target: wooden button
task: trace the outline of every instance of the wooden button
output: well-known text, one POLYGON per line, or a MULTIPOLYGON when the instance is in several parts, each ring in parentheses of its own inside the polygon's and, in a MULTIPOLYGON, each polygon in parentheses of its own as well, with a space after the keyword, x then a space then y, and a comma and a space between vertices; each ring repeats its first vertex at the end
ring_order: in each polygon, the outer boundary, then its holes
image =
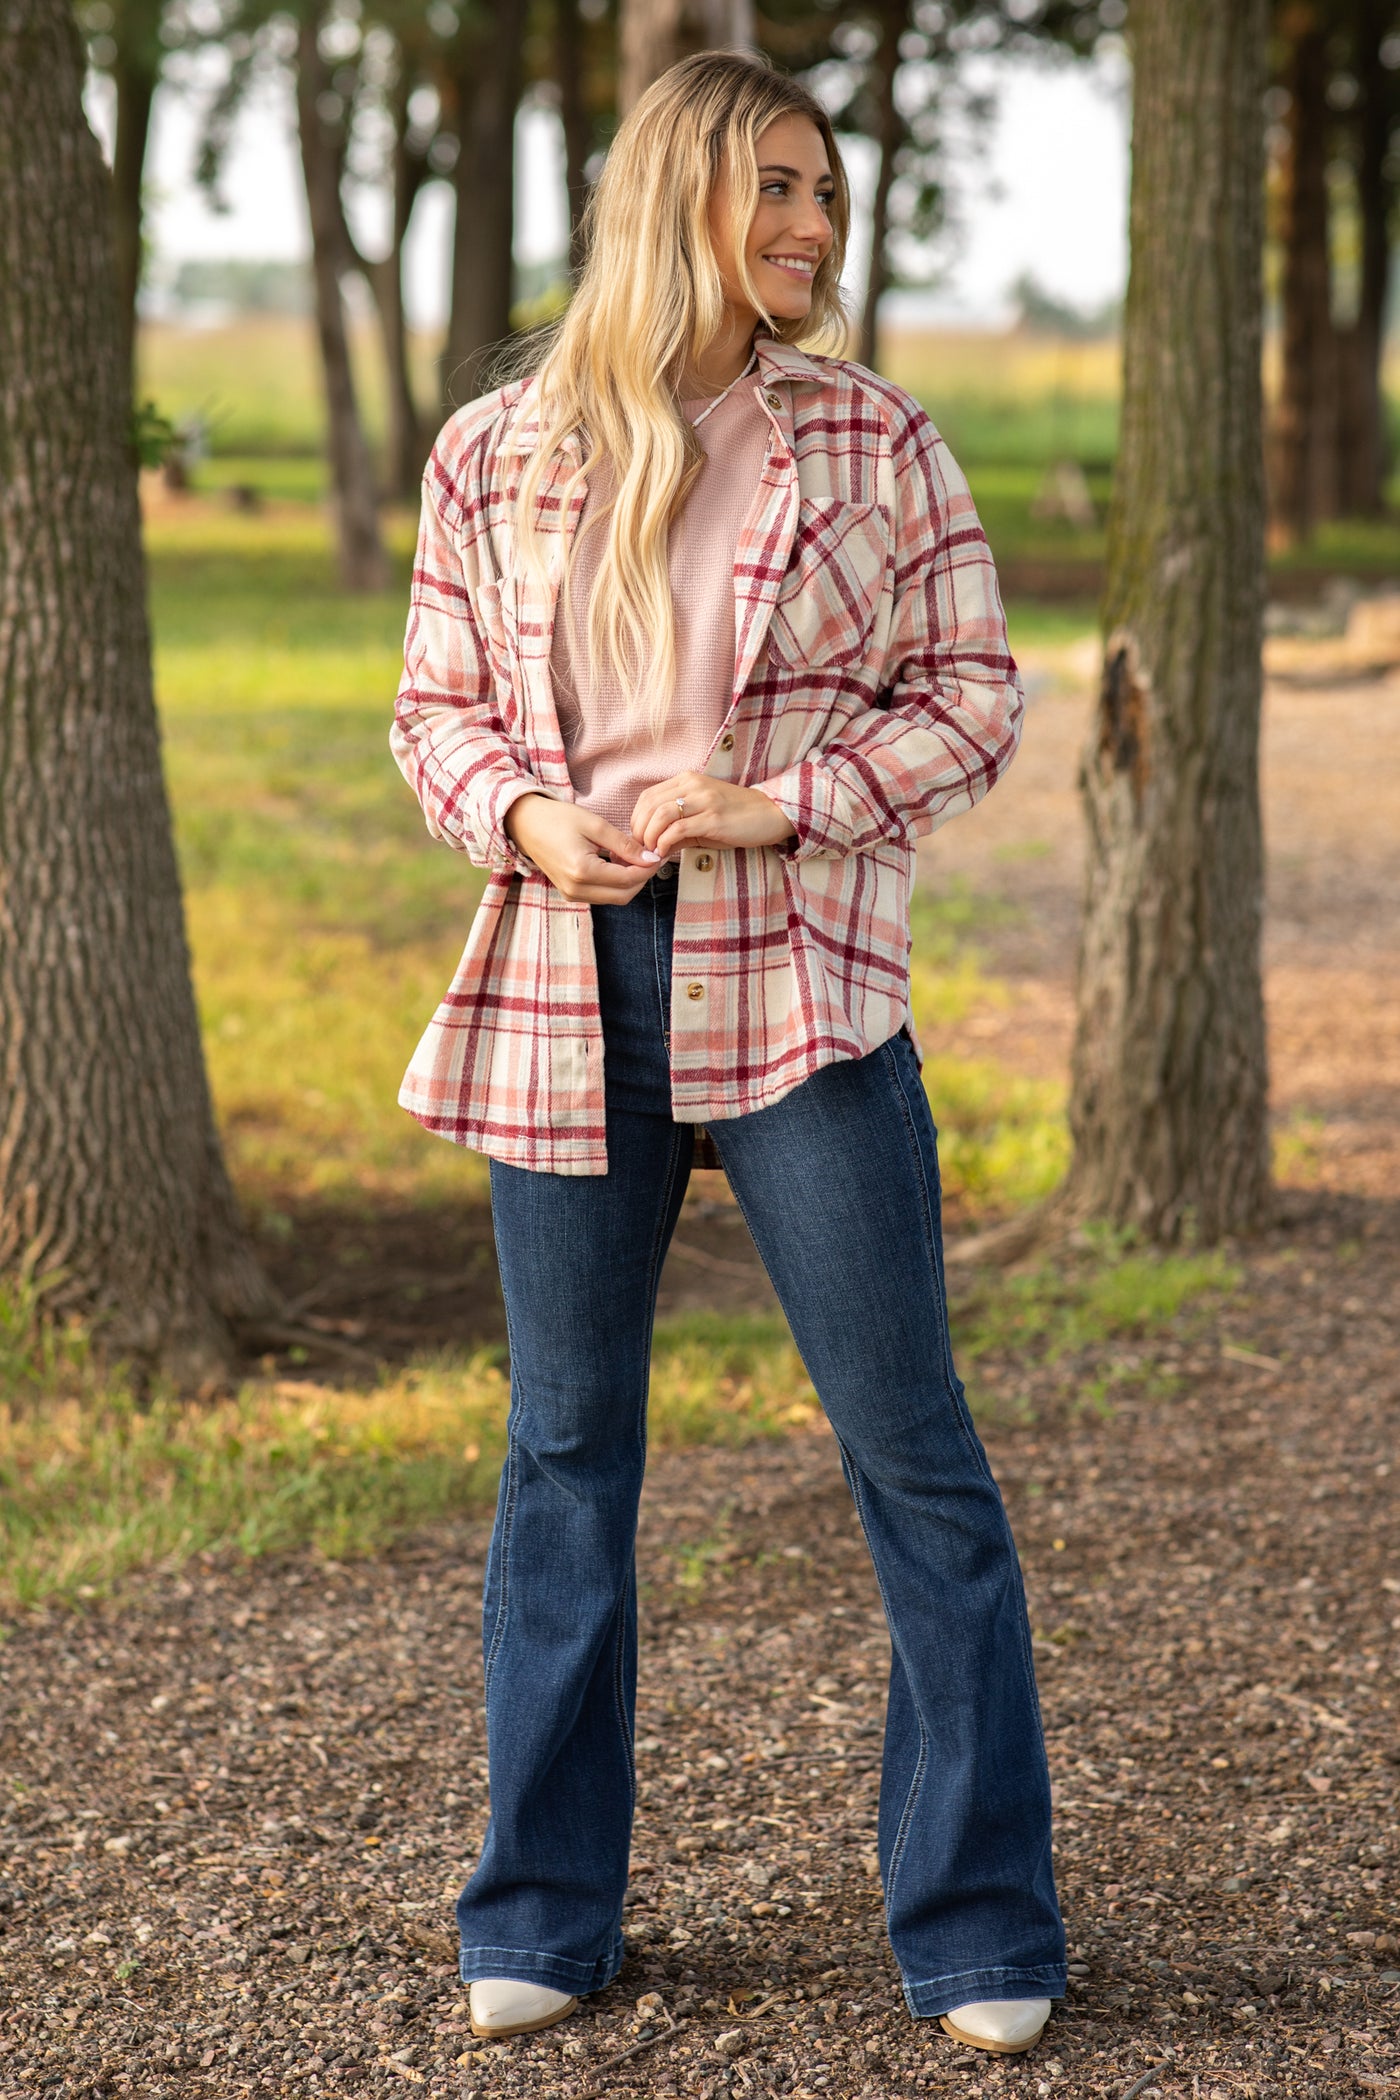
POLYGON ((704 997, 706 991, 702 983, 692 982, 686 986, 687 997, 693 1001, 698 1001, 704 997))
POLYGON ((702 852, 696 855, 695 865, 698 872, 709 873, 714 867, 714 856, 707 852, 702 852))
POLYGON ((725 731, 720 740, 720 748, 726 752, 731 751, 734 747, 735 739, 733 733, 725 731))
POLYGON ((781 397, 776 391, 769 389, 764 392, 764 400, 769 409, 778 410, 782 404, 781 397))

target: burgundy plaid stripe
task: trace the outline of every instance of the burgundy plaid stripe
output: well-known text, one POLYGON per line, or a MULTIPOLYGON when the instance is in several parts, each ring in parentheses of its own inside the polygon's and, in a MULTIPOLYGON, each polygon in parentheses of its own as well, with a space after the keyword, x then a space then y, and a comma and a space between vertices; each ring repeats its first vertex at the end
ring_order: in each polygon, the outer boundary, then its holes
MULTIPOLYGON (((903 391, 852 362, 809 356, 760 333, 758 386, 773 426, 761 479, 735 553, 736 669, 732 709, 705 762, 710 773, 760 787, 790 816, 796 835, 784 848, 720 851, 706 874, 687 850, 678 877, 672 1041, 674 1115, 701 1125, 768 1106, 825 1063, 867 1053, 908 1023, 909 904, 916 839, 977 802, 1013 757, 1024 704, 988 549, 964 479, 923 410, 903 391)), ((502 825, 512 801, 531 790, 573 799, 547 669, 560 554, 584 504, 580 490, 563 517, 559 490, 582 455, 574 438, 545 475, 536 516, 552 555, 545 585, 514 568, 509 517, 522 464, 539 438, 532 381, 514 382, 459 411, 443 431, 429 463, 392 751, 424 808, 429 830, 492 872, 457 974, 411 1061, 399 1099, 430 1130, 517 1165, 573 1174, 606 1172, 601 1035, 590 911, 563 898, 513 846, 502 825)))

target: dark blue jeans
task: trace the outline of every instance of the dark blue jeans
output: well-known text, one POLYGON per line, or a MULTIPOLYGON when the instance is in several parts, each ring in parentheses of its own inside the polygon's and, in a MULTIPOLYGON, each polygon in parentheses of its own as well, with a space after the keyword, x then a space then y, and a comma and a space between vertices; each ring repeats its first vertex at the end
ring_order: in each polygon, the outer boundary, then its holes
MULTIPOLYGON (((1006 1515, 953 1366, 944 1294, 935 1132, 909 1040, 900 1035, 865 1057, 825 1067, 772 1107, 711 1126, 721 1158, 832 1426, 881 1589, 893 1645, 877 1838, 889 1934, 911 2013, 930 2017, 967 2001, 1063 1995, 1065 1950, 1052 1873, 1050 1795, 1020 1570, 1006 1515)), ((457 1904, 463 1980, 499 1974, 586 1994, 618 1973, 634 1798, 633 1719, 636 1660, 635 1524, 644 1467, 649 1355, 657 1281, 689 1176, 693 1129, 671 1121, 667 1040, 676 880, 656 876, 631 904, 593 909, 603 1012, 609 1173, 575 1178, 491 1163, 493 1210, 508 1321, 512 1395, 508 1447, 485 1583, 484 1630, 491 1817, 480 1861, 457 1904)))

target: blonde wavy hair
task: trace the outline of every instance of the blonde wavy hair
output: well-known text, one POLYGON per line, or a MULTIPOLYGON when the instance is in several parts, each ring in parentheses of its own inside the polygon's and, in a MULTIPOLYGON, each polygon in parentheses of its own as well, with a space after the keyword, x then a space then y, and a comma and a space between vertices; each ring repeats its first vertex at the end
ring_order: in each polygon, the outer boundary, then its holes
MULTIPOLYGON (((772 336, 807 349, 844 351, 849 333, 839 288, 849 225, 849 188, 829 118, 810 91, 750 52, 704 51, 673 65, 645 92, 619 128, 587 205, 582 230, 585 261, 566 312, 517 352, 515 377, 535 372, 541 433, 521 479, 514 516, 517 549, 537 576, 545 572, 533 509, 544 468, 570 432, 579 432, 585 457, 557 496, 564 516, 577 485, 606 462, 612 476, 611 501, 590 507, 586 528, 607 530, 588 610, 586 641, 591 678, 609 663, 628 695, 633 720, 659 733, 672 700, 676 676, 675 629, 668 565, 669 530, 704 463, 700 442, 677 404, 680 380, 721 328, 725 297, 707 220, 712 194, 726 168, 730 183, 732 240, 738 281, 772 336), (828 213, 835 238, 815 274, 809 313, 798 321, 771 317, 752 283, 744 251, 759 199, 756 142, 768 123, 792 113, 808 118, 822 135, 835 188, 828 213)), ((576 533, 560 586, 564 605, 580 538, 576 533)))

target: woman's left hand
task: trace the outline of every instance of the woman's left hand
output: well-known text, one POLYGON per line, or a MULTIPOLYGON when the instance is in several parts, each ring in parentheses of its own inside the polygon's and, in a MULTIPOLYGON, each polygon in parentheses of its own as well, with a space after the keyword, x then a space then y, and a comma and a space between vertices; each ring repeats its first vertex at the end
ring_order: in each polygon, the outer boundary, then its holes
POLYGON ((644 791, 638 799, 631 817, 631 833, 638 842, 668 859, 684 845, 704 844, 722 847, 757 847, 779 844, 794 835, 794 826, 778 806, 758 790, 726 782, 697 771, 687 771, 671 777, 644 791))

